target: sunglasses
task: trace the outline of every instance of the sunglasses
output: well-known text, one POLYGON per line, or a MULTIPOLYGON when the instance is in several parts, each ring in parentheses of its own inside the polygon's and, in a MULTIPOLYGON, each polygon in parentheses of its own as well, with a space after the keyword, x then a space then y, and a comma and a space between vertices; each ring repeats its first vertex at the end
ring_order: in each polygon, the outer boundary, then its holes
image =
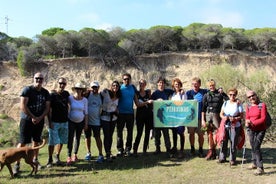
POLYGON ((43 80, 45 78, 39 77, 35 77, 36 80, 43 80))
POLYGON ((66 85, 66 83, 64 82, 59 82, 59 85, 66 85))
POLYGON ((99 87, 95 86, 90 87, 93 89, 97 89, 99 87))
POLYGON ((127 80, 131 80, 129 78, 126 78, 122 79, 126 81, 127 80))
POLYGON ((236 94, 229 94, 229 96, 236 96, 236 94))
POLYGON ((114 87, 119 87, 119 85, 115 84, 111 85, 114 87))
POLYGON ((252 95, 247 97, 249 100, 250 98, 255 96, 255 94, 252 95))

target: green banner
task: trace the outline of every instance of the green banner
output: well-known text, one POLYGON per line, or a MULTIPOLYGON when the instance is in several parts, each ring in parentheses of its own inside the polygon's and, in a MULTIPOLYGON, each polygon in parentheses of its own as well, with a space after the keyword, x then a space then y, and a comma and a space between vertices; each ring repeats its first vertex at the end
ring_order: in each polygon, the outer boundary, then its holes
POLYGON ((162 100, 158 101, 158 100, 153 102, 154 123, 154 127, 176 127, 180 126, 193 127, 198 127, 198 102, 195 100, 174 101, 170 100, 162 100))

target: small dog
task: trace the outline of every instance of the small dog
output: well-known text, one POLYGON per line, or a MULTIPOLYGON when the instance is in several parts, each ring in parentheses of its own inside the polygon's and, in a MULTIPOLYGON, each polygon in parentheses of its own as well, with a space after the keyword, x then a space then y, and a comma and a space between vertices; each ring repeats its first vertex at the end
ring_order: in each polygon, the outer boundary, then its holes
POLYGON ((38 164, 33 162, 33 159, 35 150, 37 150, 43 147, 46 143, 45 139, 43 139, 43 141, 41 145, 36 147, 31 147, 27 146, 18 148, 12 148, 5 150, 0 150, 0 172, 6 164, 8 168, 12 179, 14 176, 14 174, 12 170, 11 164, 16 161, 22 158, 24 158, 26 163, 30 165, 32 168, 32 170, 30 174, 31 175, 32 175, 34 171, 36 175, 37 172, 38 164))

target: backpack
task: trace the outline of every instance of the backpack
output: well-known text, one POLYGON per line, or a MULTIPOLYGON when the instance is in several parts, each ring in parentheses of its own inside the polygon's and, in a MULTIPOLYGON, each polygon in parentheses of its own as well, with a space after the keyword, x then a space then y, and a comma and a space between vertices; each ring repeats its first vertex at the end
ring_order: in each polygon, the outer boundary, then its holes
MULTIPOLYGON (((271 116, 267 110, 266 113, 266 120, 265 118, 266 129, 267 129, 271 126, 272 122, 271 116)), ((258 108, 261 110, 262 109, 262 105, 263 103, 262 102, 258 104, 258 108)), ((252 105, 248 104, 248 108, 252 107, 250 106, 252 105)))

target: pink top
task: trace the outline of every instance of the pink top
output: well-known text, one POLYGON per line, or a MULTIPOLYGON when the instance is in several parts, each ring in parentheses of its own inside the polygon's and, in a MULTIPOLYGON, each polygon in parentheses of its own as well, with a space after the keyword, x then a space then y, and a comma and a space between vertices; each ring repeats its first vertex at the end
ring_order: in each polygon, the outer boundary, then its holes
POLYGON ((266 117, 267 107, 265 103, 262 103, 262 108, 260 108, 260 106, 254 104, 249 107, 246 108, 246 119, 249 119, 252 123, 254 125, 249 127, 249 128, 254 131, 261 131, 266 129, 266 126, 265 121, 266 117))

